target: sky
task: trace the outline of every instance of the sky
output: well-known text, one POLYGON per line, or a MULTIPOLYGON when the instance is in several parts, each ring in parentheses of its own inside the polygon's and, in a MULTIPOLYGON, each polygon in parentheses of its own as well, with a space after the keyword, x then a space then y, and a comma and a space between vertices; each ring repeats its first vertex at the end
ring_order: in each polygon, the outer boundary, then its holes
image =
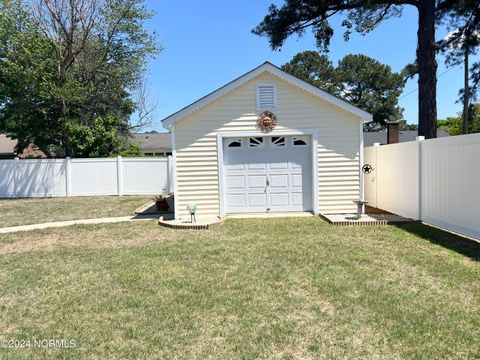
MULTIPOLYGON (((314 37, 309 30, 300 38, 295 35, 288 39, 281 51, 271 51, 267 38, 257 36, 251 33, 251 29, 261 22, 272 2, 281 5, 284 1, 260 0, 206 0, 164 1, 146 0, 147 7, 157 13, 146 25, 149 30, 157 33, 159 41, 165 49, 149 65, 148 81, 150 88, 150 96, 158 103, 152 129, 163 131, 161 124, 162 119, 220 87, 264 62, 269 61, 278 66, 288 62, 296 53, 307 50, 316 50, 314 37)), ((348 54, 365 54, 391 66, 394 71, 401 71, 405 65, 414 61, 416 48, 417 12, 412 6, 405 6, 402 17, 386 20, 372 32, 364 36, 354 33, 348 42, 344 42, 340 19, 334 19, 335 34, 332 40, 328 56, 335 63, 348 54)), ((461 104, 456 103, 459 88, 463 86, 463 67, 447 68, 442 57, 438 57, 438 79, 437 98, 439 119, 456 115, 461 109, 461 104)), ((404 109, 404 117, 408 123, 417 123, 418 99, 417 78, 407 83, 399 102, 404 109)), ((438 28, 436 37, 440 39, 447 35, 446 28, 438 28)))

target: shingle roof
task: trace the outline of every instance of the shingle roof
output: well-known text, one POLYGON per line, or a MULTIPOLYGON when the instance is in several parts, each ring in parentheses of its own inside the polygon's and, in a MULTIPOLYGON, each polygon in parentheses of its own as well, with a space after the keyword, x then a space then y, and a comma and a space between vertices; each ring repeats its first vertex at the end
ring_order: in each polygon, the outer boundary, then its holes
POLYGON ((166 152, 170 152, 172 148, 171 143, 171 133, 137 133, 133 134, 134 142, 138 144, 143 150, 161 150, 166 152))
MULTIPOLYGON (((369 146, 373 146, 374 143, 379 143, 383 145, 387 144, 387 131, 379 131, 377 132, 364 132, 364 145, 365 147, 369 146)), ((399 142, 415 141, 418 134, 417 131, 399 131, 399 142)), ((450 136, 446 131, 439 129, 437 132, 437 137, 445 137, 450 136)))
POLYGON ((15 149, 14 149, 17 143, 17 141, 10 138, 3 134, 0 134, 0 154, 13 154, 15 153, 15 149))

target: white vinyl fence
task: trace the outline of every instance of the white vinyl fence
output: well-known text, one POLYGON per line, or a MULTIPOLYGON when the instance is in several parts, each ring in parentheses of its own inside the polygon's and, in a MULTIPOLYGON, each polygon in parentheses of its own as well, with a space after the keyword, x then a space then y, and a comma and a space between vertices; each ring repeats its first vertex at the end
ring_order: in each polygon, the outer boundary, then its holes
POLYGON ((171 191, 173 185, 170 178, 172 162, 171 157, 165 158, 120 158, 76 159, 54 159, 0 160, 0 198, 45 197, 80 196, 111 195, 152 195, 171 191))
POLYGON ((480 134, 465 135, 425 140, 420 138, 415 142, 369 147, 365 148, 365 162, 373 166, 374 170, 371 174, 366 174, 364 179, 365 187, 365 199, 370 205, 387 211, 418 220, 469 236, 480 238, 480 134))

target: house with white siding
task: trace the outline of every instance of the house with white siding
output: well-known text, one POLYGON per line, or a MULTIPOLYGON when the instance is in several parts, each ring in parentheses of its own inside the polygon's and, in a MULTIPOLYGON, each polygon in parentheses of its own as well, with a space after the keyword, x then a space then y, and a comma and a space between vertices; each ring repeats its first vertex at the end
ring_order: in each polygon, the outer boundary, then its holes
POLYGON ((270 63, 265 63, 164 119, 163 124, 171 133, 175 189, 175 217, 179 219, 189 217, 187 205, 194 203, 200 216, 223 216, 240 213, 294 212, 333 213, 352 213, 356 211, 355 200, 363 199, 363 178, 361 168, 363 161, 363 124, 373 119, 370 114, 287 73, 270 63))

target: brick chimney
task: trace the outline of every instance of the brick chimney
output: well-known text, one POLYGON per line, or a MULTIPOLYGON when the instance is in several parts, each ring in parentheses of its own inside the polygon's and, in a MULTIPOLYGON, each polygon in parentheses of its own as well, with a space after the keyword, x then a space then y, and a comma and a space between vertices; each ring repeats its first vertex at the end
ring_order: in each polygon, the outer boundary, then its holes
POLYGON ((391 144, 398 143, 399 141, 399 123, 397 122, 387 122, 387 144, 391 144))

